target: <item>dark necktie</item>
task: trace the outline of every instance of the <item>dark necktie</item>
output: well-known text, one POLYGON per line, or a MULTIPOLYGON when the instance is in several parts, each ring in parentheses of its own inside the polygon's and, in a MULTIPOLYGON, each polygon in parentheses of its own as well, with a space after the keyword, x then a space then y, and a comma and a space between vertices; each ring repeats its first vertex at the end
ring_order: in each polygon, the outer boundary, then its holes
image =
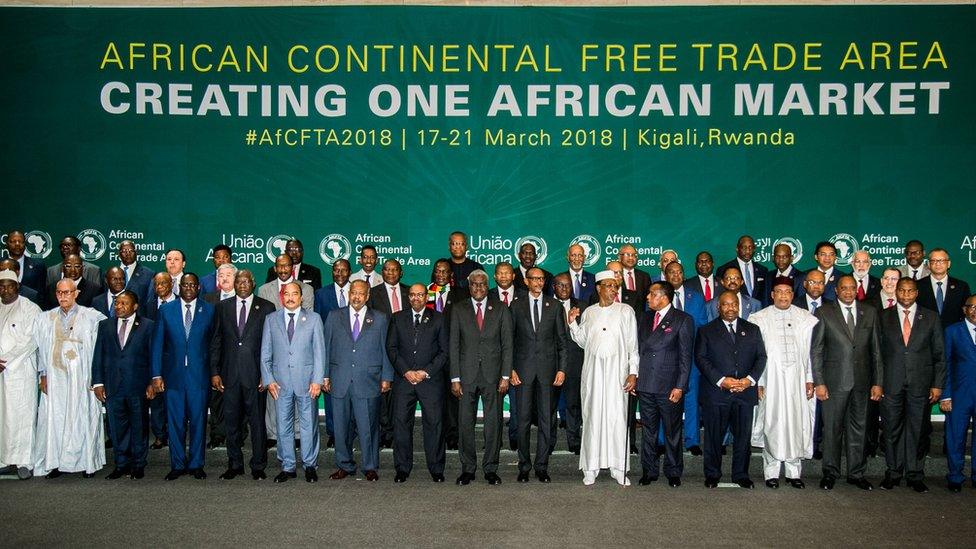
POLYGON ((940 282, 936 282, 937 286, 936 296, 936 302, 939 314, 941 315, 943 310, 944 301, 943 282, 939 281, 940 282))
POLYGON ((246 300, 241 300, 241 304, 237 327, 239 336, 242 336, 246 322, 246 300))
POLYGON ((728 323, 728 330, 734 344, 736 339, 735 334, 733 323, 729 322, 731 323, 728 323))
POLYGON ((573 291, 573 297, 577 299, 581 298, 580 297, 581 289, 580 273, 575 273, 574 275, 575 277, 573 291))
POLYGON ((480 332, 483 328, 484 318, 482 309, 482 305, 481 302, 477 303, 476 320, 480 332))
POLYGON ((846 322, 848 330, 852 338, 854 337, 855 325, 854 319, 852 313, 852 307, 847 306, 849 307, 845 307, 846 311, 846 322))
POLYGON ((293 342, 292 341, 295 329, 295 313, 289 313, 289 322, 287 328, 287 332, 289 343, 293 342))
POLYGON ((186 304, 185 306, 186 310, 184 318, 184 322, 185 336, 187 340, 189 339, 191 330, 192 323, 191 304, 186 304))
POLYGON ((683 311, 683 306, 680 292, 675 292, 674 297, 675 295, 675 304, 676 308, 680 311, 683 311))
POLYGON ((421 313, 416 313, 415 311, 414 316, 414 344, 416 345, 418 338, 421 319, 421 313))
POLYGON ((533 306, 532 310, 533 318, 533 323, 534 331, 538 332, 541 316, 540 303, 539 305, 540 298, 533 299, 533 306))
POLYGON ((115 311, 115 304, 117 299, 117 295, 112 295, 111 298, 111 304, 109 308, 109 318, 113 318, 116 316, 115 311))

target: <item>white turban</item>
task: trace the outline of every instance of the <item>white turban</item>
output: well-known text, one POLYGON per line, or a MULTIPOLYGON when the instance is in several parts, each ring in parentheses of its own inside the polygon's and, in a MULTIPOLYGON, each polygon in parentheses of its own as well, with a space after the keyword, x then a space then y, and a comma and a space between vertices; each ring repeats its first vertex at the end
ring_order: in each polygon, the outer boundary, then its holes
POLYGON ((604 270, 597 273, 596 272, 595 279, 597 283, 603 280, 611 279, 615 279, 615 275, 613 271, 609 270, 604 270))

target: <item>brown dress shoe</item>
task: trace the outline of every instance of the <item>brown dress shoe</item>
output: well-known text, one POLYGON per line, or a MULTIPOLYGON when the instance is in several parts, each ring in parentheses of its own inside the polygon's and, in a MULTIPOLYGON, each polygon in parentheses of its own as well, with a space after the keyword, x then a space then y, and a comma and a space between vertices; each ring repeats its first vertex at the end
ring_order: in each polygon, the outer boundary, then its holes
POLYGON ((344 479, 350 475, 350 473, 343 469, 340 468, 330 475, 330 480, 340 480, 344 479))
POLYGON ((365 472, 365 479, 368 481, 377 481, 379 478, 378 473, 374 470, 370 470, 365 472))

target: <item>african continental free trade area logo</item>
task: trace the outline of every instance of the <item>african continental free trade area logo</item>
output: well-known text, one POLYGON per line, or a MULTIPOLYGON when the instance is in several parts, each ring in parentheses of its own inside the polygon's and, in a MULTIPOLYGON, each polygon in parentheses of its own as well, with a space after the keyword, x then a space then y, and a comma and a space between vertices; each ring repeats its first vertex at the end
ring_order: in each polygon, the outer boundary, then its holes
POLYGON ((53 242, 49 233, 37 230, 33 230, 25 234, 25 254, 29 257, 37 259, 42 259, 48 257, 53 249, 53 242))
POLYGON ((330 266, 340 259, 348 260, 352 251, 352 246, 348 238, 341 234, 334 233, 326 236, 321 240, 319 247, 319 252, 320 256, 325 263, 330 266))
POLYGON ((846 233, 839 233, 832 236, 829 240, 837 249, 837 255, 836 264, 842 266, 846 266, 850 264, 854 255, 859 249, 859 241, 851 235, 846 233))
POLYGON ((775 252, 775 247, 781 244, 787 245, 791 249, 792 257, 792 264, 799 262, 803 255, 803 251, 802 244, 799 239, 786 236, 787 237, 782 237, 775 241, 772 248, 775 252))
POLYGON ((78 233, 77 237, 81 244, 80 251, 83 260, 88 261, 95 261, 99 259, 104 255, 108 248, 105 236, 99 231, 95 229, 86 229, 78 233))
POLYGON ((278 234, 268 238, 266 242, 266 255, 272 263, 276 261, 277 257, 285 253, 288 241, 292 240, 292 236, 285 234, 278 234))
POLYGON ((601 257, 600 242, 594 236, 587 234, 580 234, 573 239, 569 245, 578 244, 583 248, 586 259, 583 264, 584 267, 591 267, 597 263, 601 257))
POLYGON ((536 265, 542 265, 547 257, 548 253, 547 244, 543 238, 532 235, 528 235, 520 238, 516 241, 514 249, 516 254, 519 252, 524 244, 532 244, 536 251, 536 265))

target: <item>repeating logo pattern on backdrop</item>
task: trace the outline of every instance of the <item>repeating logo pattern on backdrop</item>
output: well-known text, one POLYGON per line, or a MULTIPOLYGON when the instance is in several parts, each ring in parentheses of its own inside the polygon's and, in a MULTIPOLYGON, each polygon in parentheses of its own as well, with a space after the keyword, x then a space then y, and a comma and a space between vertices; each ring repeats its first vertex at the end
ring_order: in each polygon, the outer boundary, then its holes
POLYGON ((270 261, 273 263, 279 255, 285 254, 287 242, 293 238, 292 236, 285 234, 278 234, 268 238, 266 242, 266 254, 270 261))
POLYGON ((858 239, 847 233, 839 233, 832 236, 828 241, 833 243, 837 250, 837 255, 836 264, 839 266, 849 266, 855 253, 860 249, 858 239))
POLYGON ((792 264, 795 264, 799 262, 803 256, 803 248, 800 240, 789 236, 784 236, 775 241, 772 246, 772 252, 774 252, 776 247, 781 244, 785 244, 791 249, 792 257, 792 264))
POLYGON ((77 237, 81 244, 80 251, 83 260, 91 262, 99 259, 104 255, 108 248, 108 244, 104 235, 98 230, 89 228, 78 233, 77 237))
POLYGON ((341 234, 333 233, 326 236, 320 241, 319 248, 319 255, 325 264, 331 266, 337 261, 341 259, 349 260, 352 250, 352 246, 348 238, 341 234))
POLYGON ((575 237, 571 240, 570 245, 578 244, 583 248, 586 259, 583 264, 584 268, 589 268, 596 264, 600 260, 601 254, 601 250, 600 241, 594 236, 587 234, 582 234, 575 237))
POLYGON ((53 241, 49 233, 38 230, 33 230, 25 233, 25 254, 29 257, 36 259, 42 259, 48 257, 53 250, 53 241))

